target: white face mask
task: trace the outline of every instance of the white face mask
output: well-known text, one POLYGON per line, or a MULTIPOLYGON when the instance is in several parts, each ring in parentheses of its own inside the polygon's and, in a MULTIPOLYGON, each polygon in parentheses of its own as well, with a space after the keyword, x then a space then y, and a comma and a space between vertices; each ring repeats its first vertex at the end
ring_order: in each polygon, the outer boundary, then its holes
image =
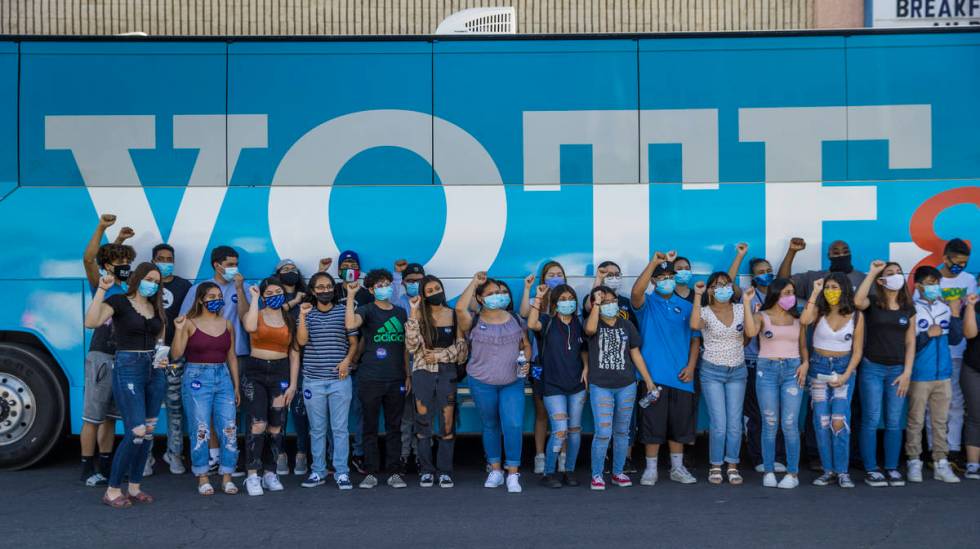
POLYGON ((622 284, 622 280, 621 276, 609 276, 604 278, 603 283, 611 289, 615 290, 619 290, 622 284))
POLYGON ((901 290, 905 283, 904 275, 897 273, 895 274, 889 275, 881 278, 883 279, 885 288, 889 290, 896 291, 901 290))

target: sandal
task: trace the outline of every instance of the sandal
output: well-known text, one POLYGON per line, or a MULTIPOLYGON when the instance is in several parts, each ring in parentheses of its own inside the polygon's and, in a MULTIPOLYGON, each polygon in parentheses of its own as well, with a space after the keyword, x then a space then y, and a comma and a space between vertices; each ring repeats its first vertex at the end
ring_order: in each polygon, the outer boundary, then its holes
POLYGON ((203 484, 199 484, 198 489, 199 494, 203 496, 210 496, 214 495, 214 490, 212 485, 208 482, 203 484))
POLYGON ((234 495, 238 494, 239 490, 237 486, 233 482, 229 481, 223 484, 223 492, 228 495, 234 495))
POLYGON ((720 466, 712 466, 709 470, 708 481, 712 484, 719 484, 723 483, 722 470, 720 466))
POLYGON ((727 468, 726 473, 728 478, 728 482, 733 485, 739 485, 743 483, 743 479, 739 472, 737 468, 727 468))
POLYGON ((103 503, 115 509, 122 509, 132 507, 132 502, 127 498, 125 494, 121 494, 114 499, 110 499, 107 495, 103 495, 102 500, 103 503))
POLYGON ((148 494, 140 490, 137 494, 129 494, 129 499, 142 504, 149 504, 154 502, 154 498, 148 494))

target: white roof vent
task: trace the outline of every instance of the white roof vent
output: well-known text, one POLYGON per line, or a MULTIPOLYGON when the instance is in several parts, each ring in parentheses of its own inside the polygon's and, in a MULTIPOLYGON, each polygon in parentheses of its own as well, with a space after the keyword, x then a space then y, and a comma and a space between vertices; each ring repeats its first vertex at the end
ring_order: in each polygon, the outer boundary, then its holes
POLYGON ((434 33, 438 35, 455 34, 517 34, 516 11, 514 7, 488 7, 467 9, 452 14, 441 22, 434 33))

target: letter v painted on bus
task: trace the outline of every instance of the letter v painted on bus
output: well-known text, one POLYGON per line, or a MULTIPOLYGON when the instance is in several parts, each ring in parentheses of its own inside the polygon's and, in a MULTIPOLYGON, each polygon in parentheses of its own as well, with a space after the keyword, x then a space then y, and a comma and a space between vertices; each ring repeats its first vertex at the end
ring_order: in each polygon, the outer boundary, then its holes
MULTIPOLYGON (((155 115, 108 115, 104 116, 45 116, 45 149, 66 149, 72 152, 96 211, 100 213, 114 213, 119 217, 107 236, 111 241, 122 226, 132 226, 137 232, 132 243, 141 258, 148 258, 151 247, 163 241, 162 234, 133 164, 129 149, 155 149, 155 115)), ((173 120, 173 147, 180 149, 199 149, 198 155, 167 241, 180 251, 175 274, 189 278, 196 278, 225 196, 228 183, 243 148, 267 148, 267 115, 231 115, 220 115, 174 115, 173 120)))

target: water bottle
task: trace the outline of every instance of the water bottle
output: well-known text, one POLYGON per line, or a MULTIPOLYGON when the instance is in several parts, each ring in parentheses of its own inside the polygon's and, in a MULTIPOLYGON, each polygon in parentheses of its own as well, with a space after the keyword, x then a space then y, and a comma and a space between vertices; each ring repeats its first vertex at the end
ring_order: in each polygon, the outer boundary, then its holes
POLYGON ((523 350, 521 350, 517 359, 517 365, 518 369, 517 376, 520 378, 527 378, 527 372, 523 370, 527 364, 527 359, 525 354, 523 350))
POLYGON ((639 402, 640 408, 646 408, 652 404, 657 401, 660 395, 660 388, 655 386, 653 390, 647 393, 639 402))

